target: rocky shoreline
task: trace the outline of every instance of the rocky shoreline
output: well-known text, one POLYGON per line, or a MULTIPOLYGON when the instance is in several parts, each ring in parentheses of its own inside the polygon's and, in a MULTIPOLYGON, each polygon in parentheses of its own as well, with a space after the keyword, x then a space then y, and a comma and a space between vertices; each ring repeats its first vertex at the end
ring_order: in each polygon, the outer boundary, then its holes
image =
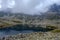
POLYGON ((60 33, 56 33, 48 32, 36 32, 27 34, 25 33, 26 34, 21 34, 21 33, 16 35, 8 36, 1 38, 0 39, 1 40, 60 40, 60 33))

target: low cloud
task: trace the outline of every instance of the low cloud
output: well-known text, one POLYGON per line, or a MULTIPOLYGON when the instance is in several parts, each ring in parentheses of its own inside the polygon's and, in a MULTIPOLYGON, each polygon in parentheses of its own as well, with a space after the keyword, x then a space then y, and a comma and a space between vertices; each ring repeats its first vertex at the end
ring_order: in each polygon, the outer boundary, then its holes
MULTIPOLYGON (((11 8, 12 12, 26 13, 26 14, 40 14, 40 12, 43 12, 44 13, 44 12, 47 12, 52 4, 53 5, 54 4, 60 5, 60 0, 9 0, 9 2, 7 1, 7 3, 6 3, 6 1, 3 0, 4 1, 3 4, 0 3, 0 5, 4 5, 2 6, 3 8, 0 7, 1 9, 4 9, 4 8, 7 9, 7 8, 11 8), (3 6, 5 6, 5 7, 3 7, 3 6), (4 4, 5 3, 5 4, 4 4), (7 4, 8 3, 8 4, 7 4)), ((1 1, 1 0, 0 0, 1 1)))

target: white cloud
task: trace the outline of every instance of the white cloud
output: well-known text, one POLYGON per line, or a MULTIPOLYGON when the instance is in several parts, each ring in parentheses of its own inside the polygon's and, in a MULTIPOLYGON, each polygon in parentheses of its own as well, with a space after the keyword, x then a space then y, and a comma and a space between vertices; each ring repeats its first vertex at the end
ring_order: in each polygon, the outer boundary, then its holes
POLYGON ((2 0, 0 0, 0 5, 2 2, 2 0))
POLYGON ((2 8, 1 4, 0 7, 1 8, 2 8))
POLYGON ((49 10, 50 6, 56 3, 56 4, 60 5, 60 0, 9 0, 9 1, 6 0, 6 1, 5 1, 3 0, 4 2, 5 3, 3 8, 8 8, 6 7, 12 8, 12 12, 21 12, 29 14, 38 14, 40 12, 47 12, 49 10), (5 2, 8 1, 7 3, 5 2))
MULTIPOLYGON (((17 10, 15 11, 19 12, 23 12, 29 14, 33 14, 41 12, 45 12, 49 10, 50 6, 54 4, 54 3, 59 4, 60 0, 25 0, 21 1, 21 3, 19 4, 19 8, 18 5, 18 3, 16 7, 17 10), (18 11, 18 9, 19 9, 19 10, 18 11)), ((18 0, 18 1, 19 1, 20 0, 18 0)), ((17 3, 17 2, 16 1, 16 3, 17 3)), ((14 9, 15 9, 15 8, 14 7, 14 9)))
POLYGON ((2 5, 2 0, 0 0, 0 8, 1 10, 2 6, 1 3, 2 5))
POLYGON ((15 4, 15 0, 8 0, 7 5, 9 8, 13 8, 15 4))
POLYGON ((60 2, 59 0, 45 0, 45 1, 41 3, 35 7, 36 10, 42 12, 47 12, 49 10, 50 6, 54 4, 54 3, 58 4, 56 3, 60 2))

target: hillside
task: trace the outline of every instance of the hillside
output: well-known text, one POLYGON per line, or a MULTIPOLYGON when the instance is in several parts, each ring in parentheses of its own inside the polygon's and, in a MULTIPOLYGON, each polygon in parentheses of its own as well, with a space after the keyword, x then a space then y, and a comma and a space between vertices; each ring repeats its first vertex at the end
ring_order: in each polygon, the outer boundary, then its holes
POLYGON ((16 35, 13 35, 4 37, 0 37, 0 40, 60 40, 60 7, 59 9, 60 6, 59 6, 55 4, 53 5, 52 5, 49 11, 45 13, 43 13, 40 15, 30 15, 22 13, 17 13, 3 12, 4 11, 0 12, 1 16, 0 14, 0 30, 5 29, 11 29, 20 31, 21 30, 33 30, 36 32, 30 33, 25 34, 23 33, 24 34, 20 33, 16 35), (52 11, 52 9, 53 9, 53 10, 52 11), (55 11, 55 9, 56 9, 56 10, 55 11))

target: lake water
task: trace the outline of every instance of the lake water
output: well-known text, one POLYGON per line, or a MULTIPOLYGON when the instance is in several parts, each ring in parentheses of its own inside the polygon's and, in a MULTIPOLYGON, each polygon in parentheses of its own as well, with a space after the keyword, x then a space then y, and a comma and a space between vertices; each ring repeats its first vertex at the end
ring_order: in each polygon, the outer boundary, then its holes
POLYGON ((11 35, 15 35, 21 33, 30 33, 34 31, 32 30, 24 30, 20 31, 12 30, 0 30, 0 37, 3 37, 11 35))
POLYGON ((46 32, 50 30, 45 28, 39 27, 34 28, 36 27, 29 28, 27 27, 24 28, 23 26, 17 25, 19 26, 15 26, 11 28, 8 28, 0 29, 0 37, 3 37, 11 35, 15 35, 21 33, 28 33, 37 32, 41 31, 42 32, 46 32))

